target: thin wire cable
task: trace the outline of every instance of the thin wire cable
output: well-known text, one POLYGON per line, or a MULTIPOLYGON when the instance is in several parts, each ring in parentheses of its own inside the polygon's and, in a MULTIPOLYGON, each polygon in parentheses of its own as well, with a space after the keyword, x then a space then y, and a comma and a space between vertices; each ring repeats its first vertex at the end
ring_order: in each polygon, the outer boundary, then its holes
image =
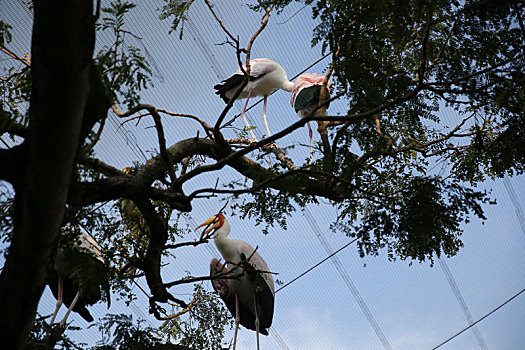
POLYGON ((130 150, 134 151, 139 158, 142 157, 146 162, 149 159, 146 154, 142 148, 138 143, 137 139, 134 133, 131 129, 124 129, 120 124, 115 113, 111 113, 108 117, 109 121, 115 125, 116 129, 115 133, 120 133, 124 139, 125 143, 129 146, 130 150))
POLYGON ((289 350, 290 349, 284 340, 280 335, 275 328, 271 328, 269 331, 269 333, 274 339, 277 342, 281 349, 285 350, 289 350))
POLYGON ((494 309, 476 321, 471 325, 467 327, 456 333, 452 336, 438 345, 432 348, 432 350, 438 349, 438 348, 447 343, 467 330, 483 320, 492 314, 500 309, 514 299, 524 292, 525 292, 525 289, 522 289, 522 290, 494 309))
POLYGON ((482 337, 481 333, 477 327, 473 326, 473 318, 462 294, 445 260, 441 259, 438 259, 438 262, 443 271, 450 286, 454 295, 458 302, 468 322, 469 326, 472 326, 472 330, 476 338, 481 349, 488 349, 483 337, 482 337))
POLYGON ((308 5, 305 4, 303 7, 298 10, 291 16, 283 22, 279 22, 276 24, 281 25, 282 25, 288 22, 292 19, 308 6, 308 5))
POLYGON ((358 236, 335 251, 308 269, 277 289, 275 292, 276 293, 293 283, 308 273, 313 270, 332 257, 349 246, 356 241, 356 240, 360 238, 360 236, 358 236))
POLYGON ((516 193, 512 184, 508 178, 509 177, 505 177, 503 180, 504 185, 512 203, 515 208, 516 214, 523 234, 525 235, 525 218, 520 204, 516 193))
MULTIPOLYGON (((393 349, 385 335, 362 296, 357 287, 352 280, 340 261, 337 256, 332 256, 331 259, 346 285, 352 294, 365 316, 371 326, 385 349, 393 349)), ((332 250, 330 247, 326 238, 322 233, 320 229, 308 208, 305 208, 305 217, 310 224, 327 253, 331 254, 332 250)))

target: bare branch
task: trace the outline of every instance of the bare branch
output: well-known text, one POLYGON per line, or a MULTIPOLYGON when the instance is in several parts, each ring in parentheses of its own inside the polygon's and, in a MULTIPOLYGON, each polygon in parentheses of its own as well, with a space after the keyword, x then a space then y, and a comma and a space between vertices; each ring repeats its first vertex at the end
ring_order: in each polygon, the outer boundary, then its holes
POLYGON ((204 0, 208 7, 223 30, 230 38, 230 39, 238 45, 239 41, 229 32, 220 19, 213 9, 213 7, 209 0, 204 0))
POLYGON ((17 55, 11 50, 5 47, 0 47, 0 51, 4 52, 6 54, 12 58, 23 63, 26 67, 30 67, 31 65, 31 59, 28 52, 25 52, 25 57, 21 57, 17 55))
POLYGON ((174 171, 173 163, 168 154, 166 150, 166 142, 163 128, 160 116, 157 109, 153 106, 148 104, 140 104, 125 112, 119 110, 114 102, 111 107, 114 112, 120 117, 123 118, 132 115, 137 112, 143 109, 147 110, 153 118, 156 127, 159 144, 159 148, 161 156, 164 162, 164 164, 173 184, 177 178, 174 171))
POLYGON ((201 244, 209 242, 206 240, 202 240, 202 239, 198 241, 193 241, 183 242, 175 244, 171 244, 165 245, 165 248, 168 249, 175 249, 186 246, 197 246, 201 244))
POLYGON ((211 131, 212 132, 213 131, 213 127, 212 127, 204 121, 196 116, 188 114, 170 112, 163 109, 158 109, 158 112, 167 114, 167 115, 179 117, 188 118, 192 119, 200 123, 208 137, 212 137, 211 131))
POLYGON ((107 118, 103 118, 101 121, 97 132, 91 143, 85 146, 80 150, 79 155, 81 157, 89 152, 96 144, 99 140, 105 125, 106 119, 107 118))

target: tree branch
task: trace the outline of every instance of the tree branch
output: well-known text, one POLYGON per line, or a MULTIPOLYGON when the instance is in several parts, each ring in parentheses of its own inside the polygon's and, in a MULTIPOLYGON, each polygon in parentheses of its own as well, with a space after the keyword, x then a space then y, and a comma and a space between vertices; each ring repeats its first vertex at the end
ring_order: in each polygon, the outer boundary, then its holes
POLYGON ((74 161, 81 141, 81 131, 92 78, 92 60, 95 38, 94 23, 92 13, 93 5, 91 1, 68 1, 48 3, 34 1, 34 27, 32 41, 32 87, 29 114, 30 122, 26 139, 20 149, 24 156, 25 165, 19 181, 22 185, 15 184, 15 208, 13 237, 0 278, 0 336, 4 348, 19 349, 24 346, 32 326, 37 306, 45 285, 45 279, 54 249, 59 228, 62 222, 74 161))

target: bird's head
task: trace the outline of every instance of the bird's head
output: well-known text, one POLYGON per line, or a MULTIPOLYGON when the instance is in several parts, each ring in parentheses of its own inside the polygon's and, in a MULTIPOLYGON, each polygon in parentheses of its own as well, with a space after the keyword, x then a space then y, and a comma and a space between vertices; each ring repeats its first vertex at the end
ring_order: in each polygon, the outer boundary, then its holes
POLYGON ((124 173, 129 174, 131 173, 131 168, 129 167, 124 167, 122 170, 124 173))
POLYGON ((222 233, 226 235, 230 232, 230 227, 228 222, 225 217, 222 213, 218 213, 194 229, 196 230, 204 226, 205 228, 200 238, 202 240, 211 237, 215 237, 222 233), (212 232, 212 234, 209 233, 212 232))

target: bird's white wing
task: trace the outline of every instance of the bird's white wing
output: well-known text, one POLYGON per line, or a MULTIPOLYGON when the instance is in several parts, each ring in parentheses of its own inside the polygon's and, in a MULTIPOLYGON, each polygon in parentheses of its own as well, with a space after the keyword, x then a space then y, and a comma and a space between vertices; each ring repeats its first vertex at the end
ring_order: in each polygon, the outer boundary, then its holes
POLYGON ((82 233, 82 234, 78 236, 79 250, 90 254, 103 263, 105 262, 99 245, 95 240, 94 238, 89 235, 85 233, 82 233))
POLYGON ((260 254, 249 244, 243 241, 238 248, 239 256, 244 257, 254 270, 258 272, 262 272, 261 274, 268 287, 274 296, 275 293, 274 288, 274 281, 273 276, 268 267, 266 263, 260 254))
MULTIPOLYGON (((268 59, 263 58, 259 59, 250 60, 250 79, 256 79, 270 73, 276 69, 276 63, 268 59)), ((235 74, 243 74, 242 70, 239 68, 235 74)), ((243 67, 246 71, 246 67, 244 64, 243 67)))
MULTIPOLYGON (((223 265, 217 258, 213 258, 210 262, 210 276, 214 277, 220 274, 226 278, 220 278, 211 280, 213 288, 218 292, 228 306, 228 303, 232 303, 234 309, 235 302, 229 286, 227 276, 228 278, 228 270, 225 265, 223 265)), ((230 308, 230 306, 227 307, 230 308)))

